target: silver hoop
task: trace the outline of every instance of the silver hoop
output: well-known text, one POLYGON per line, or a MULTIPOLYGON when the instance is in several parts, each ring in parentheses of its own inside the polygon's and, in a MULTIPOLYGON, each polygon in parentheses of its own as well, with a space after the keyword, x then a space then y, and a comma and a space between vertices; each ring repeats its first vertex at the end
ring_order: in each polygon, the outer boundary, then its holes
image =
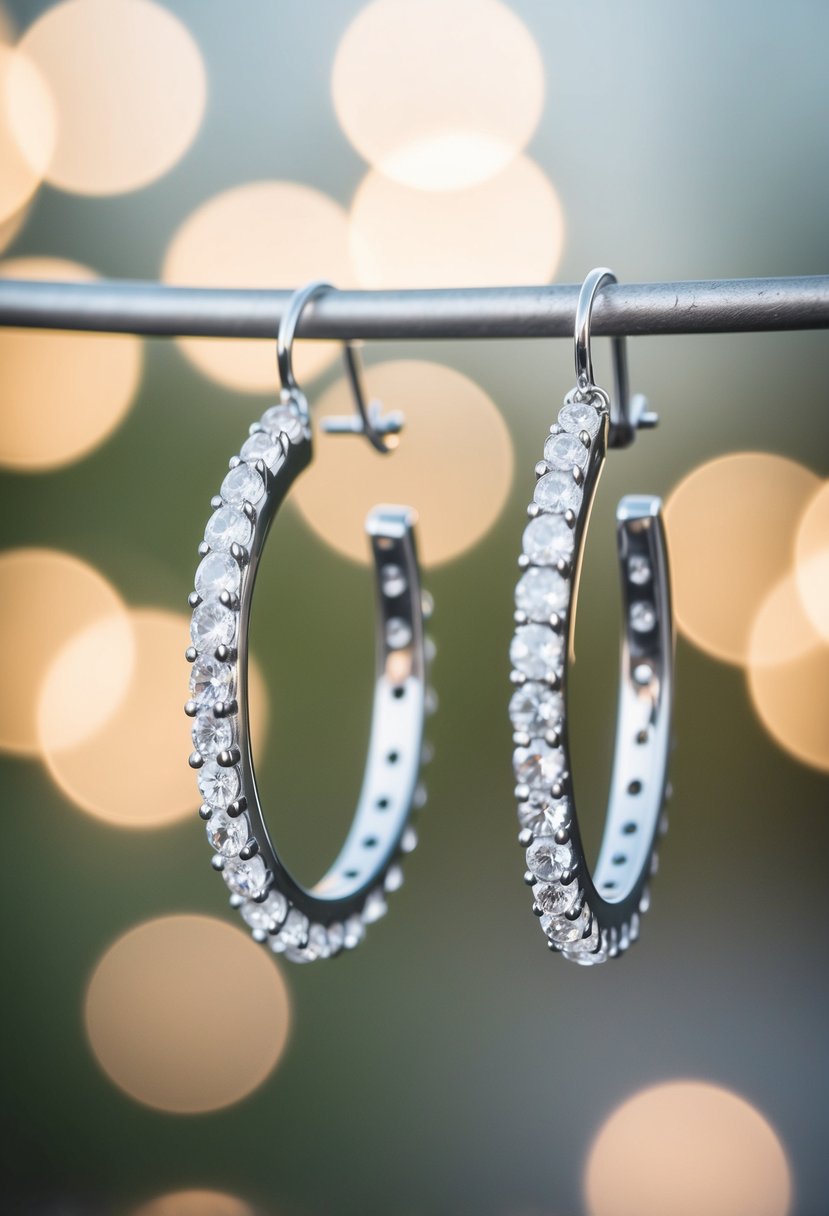
POLYGON ((617 956, 638 936, 640 915, 649 906, 648 881, 656 866, 656 839, 664 820, 673 691, 673 630, 668 558, 659 498, 647 496, 623 497, 617 509, 617 536, 624 620, 616 742, 606 825, 595 874, 589 871, 579 829, 569 753, 567 699, 569 668, 573 661, 577 593, 588 520, 611 437, 608 395, 593 382, 589 327, 592 299, 609 272, 599 270, 587 277, 580 297, 575 330, 578 384, 567 396, 546 441, 519 562, 524 572, 516 588, 516 630, 510 647, 513 683, 517 686, 510 703, 521 846, 527 851, 525 880, 533 890, 533 905, 552 950, 587 966, 617 956))
POLYGON ((423 749, 423 728, 427 702, 427 648, 423 623, 429 605, 421 590, 414 531, 415 512, 402 506, 376 506, 365 521, 375 570, 377 631, 376 674, 371 732, 362 789, 351 829, 337 858, 321 881, 310 889, 297 882, 282 861, 268 831, 257 785, 251 742, 248 697, 248 635, 255 580, 269 528, 291 485, 311 461, 312 443, 307 400, 293 377, 290 354, 293 332, 304 304, 324 286, 315 284, 296 295, 279 335, 280 369, 285 376, 280 401, 254 423, 212 503, 214 513, 207 524, 192 596, 190 698, 184 710, 194 719, 191 767, 196 768, 208 840, 215 851, 212 860, 255 938, 296 963, 330 957, 362 941, 366 924, 385 914, 387 894, 402 885, 401 856, 416 847, 410 812, 426 800, 418 779, 423 749))

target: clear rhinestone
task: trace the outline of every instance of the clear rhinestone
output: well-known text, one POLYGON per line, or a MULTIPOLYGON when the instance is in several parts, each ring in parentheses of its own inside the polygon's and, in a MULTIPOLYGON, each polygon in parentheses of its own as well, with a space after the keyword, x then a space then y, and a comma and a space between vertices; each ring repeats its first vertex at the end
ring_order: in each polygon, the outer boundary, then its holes
POLYGON ((524 531, 523 540, 523 549, 530 561, 540 564, 554 564, 560 560, 569 561, 573 554, 575 542, 574 532, 560 515, 542 515, 531 520, 524 531))
POLYGON ((646 585, 650 580, 652 576, 651 566, 649 561, 644 555, 633 555, 628 559, 627 568, 627 574, 629 581, 638 586, 646 585))
POLYGON ((563 654, 563 639, 548 626, 539 624, 531 624, 517 628, 510 649, 510 659, 513 667, 531 679, 543 679, 556 670, 563 654))
POLYGON ((365 936, 365 927, 360 917, 355 914, 348 918, 344 925, 344 946, 348 949, 352 949, 362 942, 365 936))
POLYGON ((303 964, 310 963, 329 956, 330 950, 328 940, 328 936, 324 927, 318 924, 311 924, 308 933, 307 942, 304 947, 286 947, 284 956, 292 962, 303 964))
POLYGON ((578 883, 574 880, 566 885, 559 883, 538 883, 532 888, 533 899, 542 909, 544 914, 551 915, 562 915, 572 908, 578 896, 578 883))
POLYGON ((282 404, 268 408, 262 416, 261 425, 267 430, 275 434, 286 433, 293 444, 299 442, 303 436, 303 425, 296 408, 290 405, 282 404))
POLYGON ((282 922, 287 912, 287 899, 279 892, 273 890, 263 902, 249 901, 242 905, 240 912, 243 918, 250 928, 269 932, 282 922))
POLYGON ((227 474, 221 486, 221 495, 225 502, 236 507, 241 507, 246 501, 254 505, 264 496, 265 490, 264 482, 260 474, 254 467, 243 462, 238 465, 227 474))
POLYGON ((235 614, 214 600, 203 603, 196 608, 191 619, 190 634, 194 646, 200 651, 206 651, 212 654, 220 644, 231 644, 235 633, 236 623, 235 614))
POLYGON ((566 799, 553 800, 547 791, 532 789, 528 800, 518 805, 518 816, 521 826, 530 828, 536 836, 553 835, 560 830, 569 828, 572 817, 570 806, 566 799))
POLYGON ((381 919, 386 913, 388 909, 385 897, 382 889, 378 888, 369 893, 363 908, 362 915, 364 923, 368 924, 373 923, 381 919))
POLYGON ((279 933, 279 940, 283 948, 294 947, 302 947, 307 943, 310 928, 308 917, 295 908, 291 908, 279 933))
POLYGON ((528 748, 520 747, 515 749, 513 757, 514 770, 518 782, 531 787, 549 787, 564 770, 564 755, 560 748, 551 748, 543 739, 533 739, 528 748))
POLYGON ((578 511, 581 501, 581 490, 570 474, 559 472, 550 472, 541 477, 535 487, 534 500, 543 510, 559 513, 563 513, 568 510, 578 511))
POLYGON ((229 506, 222 506, 215 511, 208 522, 205 531, 205 540, 212 550, 218 552, 228 552, 234 543, 244 546, 248 546, 252 537, 253 525, 241 511, 229 506))
POLYGON ((345 931, 343 925, 339 923, 334 923, 328 926, 327 932, 329 952, 329 956, 338 953, 344 947, 345 931))
POLYGON ((576 943, 582 938, 589 919, 589 910, 586 903, 576 919, 570 920, 566 916, 550 915, 543 915, 540 919, 541 926, 546 935, 558 944, 576 943))
POLYGON ((210 806, 224 808, 237 798, 240 790, 240 777, 237 767, 223 767, 215 761, 209 760, 198 771, 198 785, 204 802, 210 806))
POLYGON ((211 713, 201 713, 196 717, 192 731, 192 738, 195 749, 205 758, 210 758, 227 749, 231 746, 233 739, 233 732, 231 723, 227 718, 218 719, 211 713))
POLYGON ((267 881, 267 870, 263 859, 258 855, 245 862, 239 858, 233 858, 226 861, 221 873, 230 891, 250 899, 254 899, 264 893, 267 881))
POLYGON ((582 431, 586 431, 592 439, 599 433, 601 422, 601 415, 593 406, 583 402, 574 402, 564 405, 558 415, 558 423, 564 431, 577 435, 582 431))
POLYGON ((249 827, 247 819, 243 814, 235 818, 227 815, 224 811, 215 810, 205 824, 206 833, 211 846, 222 855, 228 857, 236 856, 246 844, 249 838, 249 827))
POLYGON ((203 558, 196 572, 195 581, 196 590, 203 600, 218 597, 222 591, 237 592, 241 581, 241 572, 238 563, 227 554, 211 552, 203 558))
POLYGON ((591 966, 605 962, 609 956, 607 950, 599 945, 599 933, 597 921, 594 917, 589 936, 583 937, 568 947, 562 952, 565 958, 583 965, 591 966))
POLYGON ((576 435, 566 433, 547 436, 544 447, 544 459, 552 468, 571 472, 575 465, 583 469, 587 463, 589 454, 588 450, 576 435))
POLYGON ((516 587, 515 596, 516 607, 533 620, 548 620, 553 613, 560 613, 569 605, 570 585, 557 571, 546 567, 530 567, 524 574, 516 587))
POLYGON ((569 844, 560 845, 550 836, 542 836, 533 841, 526 852, 527 868, 540 879, 547 882, 557 882, 564 872, 572 868, 573 860, 572 850, 569 844))
POLYGON ((630 606, 630 625, 636 632, 649 633, 655 626, 657 621, 655 607, 647 601, 637 601, 630 606))
POLYGON ((549 686, 542 683, 528 681, 513 693, 509 706, 510 719, 515 730, 534 736, 542 736, 548 731, 554 728, 564 715, 564 700, 562 694, 552 690, 549 686))
POLYGON ((254 432, 244 443, 239 451, 243 460, 254 463, 260 459, 264 460, 273 473, 284 462, 284 454, 280 443, 269 434, 265 432, 254 432))
POLYGON ((234 669, 228 664, 222 663, 208 655, 197 658, 191 669, 190 688, 192 696, 199 708, 204 709, 208 708, 218 701, 226 701, 231 699, 234 685, 234 669))

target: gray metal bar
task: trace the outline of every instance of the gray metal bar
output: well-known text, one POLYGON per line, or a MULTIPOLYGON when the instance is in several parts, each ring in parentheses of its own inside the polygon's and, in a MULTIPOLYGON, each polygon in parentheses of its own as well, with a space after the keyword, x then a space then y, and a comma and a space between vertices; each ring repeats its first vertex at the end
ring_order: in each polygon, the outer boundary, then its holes
MULTIPOLYGON (((188 288, 141 282, 50 283, 0 279, 0 325, 156 335, 274 338, 291 293, 282 291, 188 288)), ((572 337, 579 285, 392 291, 336 291, 312 304, 303 314, 298 336, 323 339, 411 340, 536 337, 572 337)), ((829 275, 813 277, 608 285, 597 298, 591 331, 598 336, 716 333, 829 328, 829 275)))

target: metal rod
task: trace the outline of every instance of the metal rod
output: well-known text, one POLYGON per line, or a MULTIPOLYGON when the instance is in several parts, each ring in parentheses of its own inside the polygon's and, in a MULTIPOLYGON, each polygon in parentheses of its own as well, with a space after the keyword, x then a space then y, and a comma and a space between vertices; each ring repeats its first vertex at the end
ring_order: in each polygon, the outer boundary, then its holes
MULTIPOLYGON (((283 291, 188 288, 141 282, 58 283, 0 279, 0 325, 156 335, 274 338, 291 293, 283 291)), ((300 337, 344 340, 572 337, 579 285, 569 285, 425 290, 335 291, 317 300, 303 315, 298 331, 300 337)), ((591 330, 596 336, 619 336, 797 330, 829 327, 829 275, 789 278, 608 285, 596 300, 591 330)))

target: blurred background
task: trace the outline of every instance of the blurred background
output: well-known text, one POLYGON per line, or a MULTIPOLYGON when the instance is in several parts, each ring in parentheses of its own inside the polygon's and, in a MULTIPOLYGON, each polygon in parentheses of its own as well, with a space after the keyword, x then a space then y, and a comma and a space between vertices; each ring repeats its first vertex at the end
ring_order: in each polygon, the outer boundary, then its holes
MULTIPOLYGON (((278 839, 308 882, 335 856, 359 786, 372 680, 372 596, 360 520, 375 501, 409 502, 419 510, 426 581, 435 598, 437 713, 420 843, 387 918, 342 962, 291 969, 247 938, 211 868, 187 756, 185 644, 196 547, 228 457, 275 393, 274 344, 35 333, 0 331, 0 593, 4 646, 0 738, 4 803, 4 1211, 132 1216, 687 1216, 822 1216, 829 1201, 826 933, 829 830, 829 345, 822 332, 640 339, 628 344, 632 380, 661 414, 661 427, 609 459, 588 543, 573 686, 575 779, 589 843, 598 846, 613 733, 618 622, 612 511, 623 492, 660 493, 666 499, 679 631, 671 823, 641 940, 620 963, 586 971, 550 957, 528 908, 512 795, 508 660, 516 555, 543 438, 574 375, 567 341, 376 345, 365 351, 370 389, 409 419, 398 452, 385 461, 355 439, 319 438, 317 458, 272 533, 253 612, 258 757, 278 839)), ((212 0, 3 0, 0 24, 0 275, 30 278, 134 278, 196 285, 293 287, 316 276, 359 287, 575 282, 602 263, 628 281, 814 274, 827 271, 827 6, 808 0, 759 11, 755 4, 461 0, 251 0, 235 7, 212 0)), ((297 365, 320 413, 347 409, 335 345, 305 344, 297 365)), ((608 350, 595 344, 600 378, 609 374, 608 350)))

